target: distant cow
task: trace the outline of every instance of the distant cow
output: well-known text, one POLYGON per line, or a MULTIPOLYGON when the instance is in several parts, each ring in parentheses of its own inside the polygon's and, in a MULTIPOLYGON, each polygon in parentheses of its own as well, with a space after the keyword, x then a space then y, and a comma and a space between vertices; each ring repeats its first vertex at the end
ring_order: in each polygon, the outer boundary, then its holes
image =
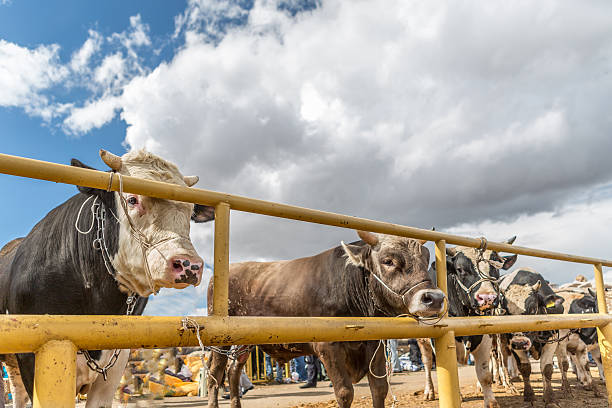
MULTIPOLYGON (((573 363, 576 368, 576 374, 581 384, 588 390, 592 390, 596 396, 600 395, 597 387, 592 378, 588 358, 588 352, 591 352, 598 366, 602 380, 604 379, 601 358, 599 351, 599 347, 596 328, 583 328, 569 334, 567 341, 567 352, 573 363)), ((564 298, 564 312, 570 314, 598 313, 598 308, 596 298, 596 293, 590 288, 579 289, 575 288, 558 291, 556 293, 564 298)), ((561 367, 563 371, 568 371, 568 363, 564 362, 561 367)))
MULTIPOLYGON (((236 316, 393 316, 407 313, 418 316, 436 316, 443 311, 444 294, 433 286, 428 274, 429 251, 417 240, 358 231, 362 241, 344 244, 314 256, 287 261, 238 263, 230 265, 229 315, 236 316)), ((359 341, 355 342, 309 343, 282 345, 262 345, 262 349, 278 361, 285 362, 298 356, 316 354, 322 362, 333 384, 337 402, 341 408, 350 407, 353 399, 353 385, 367 374, 375 408, 382 408, 388 391, 384 354, 382 348, 377 351, 378 341, 359 341)), ((209 407, 218 407, 218 389, 228 357, 213 352, 209 374, 209 407)), ((240 407, 238 388, 239 375, 246 360, 245 355, 229 370, 231 403, 234 408, 240 407)), ((208 292, 209 312, 212 308, 212 281, 208 292)))
MULTIPOLYGON (((126 193, 121 193, 85 187, 78 187, 80 192, 47 214, 26 237, 7 244, 0 252, 0 314, 77 314, 92 315, 131 314, 142 313, 149 295, 164 287, 183 288, 201 283, 203 261, 194 248, 189 238, 190 218, 200 223, 214 218, 214 210, 208 207, 126 193)), ((132 176, 190 187, 198 181, 196 176, 184 177, 175 165, 153 154, 143 151, 134 151, 119 157, 101 150, 102 159, 113 169, 115 179, 121 175, 132 176)), ((88 394, 87 407, 111 406, 115 390, 127 363, 128 351, 121 351, 113 367, 107 370, 107 380, 85 366, 85 353, 77 356, 77 374, 76 392, 88 394)), ((14 387, 19 389, 16 407, 24 406, 27 394, 32 398, 35 356, 31 353, 3 357, 10 371, 14 387)), ((101 367, 105 367, 113 354, 111 350, 84 351, 101 367)), ((77 160, 72 159, 72 166, 89 168, 77 160)))
MULTIPOLYGON (((536 359, 540 359, 540 365, 543 378, 543 394, 545 405, 549 407, 556 406, 551 381, 553 370, 553 357, 556 353, 559 362, 565 360, 564 342, 556 342, 568 331, 543 331, 519 333, 513 333, 507 340, 512 354, 516 359, 524 384, 524 402, 534 403, 535 394, 530 383, 531 365, 528 352, 536 359)), ((556 294, 540 274, 529 268, 522 268, 502 277, 500 281, 500 288, 504 293, 506 311, 512 315, 519 315, 558 314, 563 313, 563 298, 556 294)), ((563 390, 567 395, 570 391, 566 375, 562 380, 563 390)))
MULTIPOLYGON (((496 252, 489 250, 481 251, 474 248, 458 246, 446 249, 447 282, 449 306, 449 315, 455 317, 476 316, 490 313, 499 303, 496 286, 500 269, 507 270, 517 261, 517 255, 501 256, 496 252)), ((478 379, 482 387, 484 406, 488 408, 499 406, 492 391, 492 377, 489 367, 489 362, 492 343, 490 335, 459 337, 455 340, 464 343, 457 348, 459 363, 466 363, 467 353, 472 353, 475 360, 475 368, 478 379)), ((418 343, 423 357, 426 378, 424 398, 428 400, 434 400, 435 396, 431 372, 433 350, 429 339, 419 339, 418 343)), ((430 268, 430 276, 435 276, 435 261, 430 268)), ((512 237, 506 242, 512 244, 516 237, 512 237)))

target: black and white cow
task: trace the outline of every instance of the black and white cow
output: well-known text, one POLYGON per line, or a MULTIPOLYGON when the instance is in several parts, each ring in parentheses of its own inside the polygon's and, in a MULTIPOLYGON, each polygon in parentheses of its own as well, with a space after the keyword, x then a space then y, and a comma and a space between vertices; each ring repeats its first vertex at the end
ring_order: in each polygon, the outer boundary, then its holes
MULTIPOLYGON (((583 328, 569 334, 566 344, 567 354, 571 359, 578 379, 585 389, 594 391, 595 396, 600 396, 597 386, 593 381, 589 366, 588 353, 591 353, 598 367, 601 379, 605 381, 600 353, 596 328, 583 328)), ((561 290, 555 293, 564 298, 564 313, 571 314, 598 313, 598 307, 596 297, 596 293, 590 288, 574 289, 561 290)), ((563 371, 568 371, 568 364, 566 360, 560 365, 563 371)))
MULTIPOLYGON (((498 306, 499 300, 497 294, 496 283, 500 276, 499 269, 508 270, 516 261, 518 255, 500 256, 496 251, 486 250, 481 254, 479 249, 457 246, 446 250, 448 299, 449 307, 448 312, 450 316, 460 317, 490 314, 493 309, 498 306)), ((476 373, 483 392, 484 404, 486 408, 499 406, 492 391, 492 376, 489 368, 489 364, 492 342, 490 335, 474 336, 458 337, 456 341, 463 342, 456 350, 466 350, 474 356, 476 373)), ((433 348, 429 339, 419 339, 418 343, 423 356, 426 378, 424 398, 433 400, 435 396, 431 374, 433 348)), ((430 275, 435 275, 435 261, 430 267, 430 275)), ((466 354, 462 352, 463 356, 457 356, 460 361, 466 358, 466 354)), ((506 242, 512 244, 516 237, 512 237, 506 242)))
MULTIPOLYGON (((558 361, 566 361, 565 342, 556 340, 562 338, 567 331, 544 331, 517 333, 506 336, 504 343, 509 347, 509 352, 514 356, 524 383, 524 401, 530 404, 534 403, 535 394, 530 383, 531 365, 528 354, 540 362, 541 371, 543 376, 543 396, 546 407, 559 407, 555 402, 551 381, 553 370, 553 357, 556 353, 558 361)), ((500 288, 504 294, 504 306, 509 314, 514 315, 563 314, 563 298, 555 293, 542 276, 530 268, 520 268, 500 278, 500 288)), ((566 376, 562 377, 562 386, 565 394, 571 393, 566 376)), ((507 352, 508 348, 503 348, 507 352)))
MULTIPOLYGON (((48 213, 27 235, 6 245, 0 252, 0 314, 75 314, 94 315, 127 314, 129 299, 135 299, 133 314, 142 314, 149 295, 164 287, 181 289, 201 282, 203 261, 194 248, 189 237, 191 220, 202 222, 214 219, 214 210, 209 207, 125 193, 119 193, 78 186, 79 193, 48 213)), ((101 150, 102 159, 118 174, 165 182, 188 187, 198 182, 196 176, 184 177, 175 165, 157 156, 142 150, 130 152, 120 157, 101 150)), ((110 407, 115 390, 127 363, 128 352, 123 350, 114 366, 109 369, 107 380, 84 367, 85 358, 82 354, 77 355, 78 373, 76 393, 88 393, 87 407, 110 407)), ((17 389, 16 408, 25 405, 26 393, 32 398, 35 354, 27 353, 2 357, 12 374, 12 382, 17 389)), ((105 366, 113 352, 108 350, 88 352, 101 366, 105 366)), ((72 166, 89 168, 73 158, 72 166)))

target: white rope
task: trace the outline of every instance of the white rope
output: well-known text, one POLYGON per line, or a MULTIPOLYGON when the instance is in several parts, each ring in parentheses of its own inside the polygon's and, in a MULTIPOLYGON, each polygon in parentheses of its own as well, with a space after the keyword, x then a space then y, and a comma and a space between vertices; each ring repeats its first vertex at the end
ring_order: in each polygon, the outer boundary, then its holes
POLYGON ((95 221, 95 205, 97 201, 98 197, 97 196, 95 197, 91 207, 90 206, 91 216, 91 224, 88 230, 86 231, 82 231, 78 226, 82 211, 86 203, 90 201, 90 199, 94 196, 90 195, 82 204, 77 215, 75 222, 75 229, 81 234, 86 235, 90 233, 93 229, 95 221))
MULTIPOLYGON (((201 352, 201 356, 200 356, 202 364, 202 368, 206 367, 205 366, 205 361, 204 354, 207 348, 204 346, 200 336, 200 327, 197 321, 188 317, 184 317, 181 322, 182 324, 182 330, 188 330, 193 329, 198 341, 201 352)), ((214 380, 216 389, 220 387, 215 377, 209 373, 207 378, 211 378, 214 380)))
POLYGON ((390 379, 393 371, 392 368, 392 364, 390 355, 387 351, 387 345, 385 340, 379 340, 379 343, 369 363, 368 367, 370 375, 378 379, 386 378, 388 386, 389 392, 392 397, 392 403, 391 408, 395 408, 398 400, 392 388, 390 379), (372 364, 382 344, 385 361, 385 375, 378 375, 373 372, 372 364))

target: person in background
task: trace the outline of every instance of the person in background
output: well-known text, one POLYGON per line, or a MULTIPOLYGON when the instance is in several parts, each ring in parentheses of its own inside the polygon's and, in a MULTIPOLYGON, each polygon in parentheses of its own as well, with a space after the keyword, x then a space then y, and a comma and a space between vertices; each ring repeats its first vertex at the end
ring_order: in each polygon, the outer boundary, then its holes
MULTIPOLYGON (((239 386, 240 394, 239 392, 240 397, 243 397, 246 393, 254 388, 253 384, 248 377, 243 368, 239 381, 239 386)), ((230 393, 228 392, 221 397, 224 399, 230 399, 230 393)))
POLYGON ((388 341, 387 339, 387 344, 390 355, 392 370, 394 373, 398 373, 402 371, 402 370, 397 350, 398 344, 398 340, 396 339, 389 339, 388 341))
POLYGON ((303 382, 305 382, 307 379, 306 367, 305 363, 304 356, 300 356, 291 360, 291 364, 290 364, 292 372, 296 372, 298 375, 298 381, 303 382))
POLYGON ((418 371, 423 369, 423 365, 421 357, 421 353, 416 339, 408 339, 409 349, 409 354, 411 363, 410 366, 410 371, 418 371))
POLYGON ((316 355, 310 355, 305 357, 306 368, 307 376, 307 382, 299 387, 303 389, 308 388, 314 388, 317 386, 317 382, 319 373, 318 359, 316 355))
MULTIPOLYGON (((266 370, 266 375, 268 379, 272 379, 273 375, 273 370, 272 359, 269 354, 265 354, 266 370)), ((274 378, 277 383, 282 384, 283 383, 284 366, 280 364, 276 360, 276 374, 274 378)))

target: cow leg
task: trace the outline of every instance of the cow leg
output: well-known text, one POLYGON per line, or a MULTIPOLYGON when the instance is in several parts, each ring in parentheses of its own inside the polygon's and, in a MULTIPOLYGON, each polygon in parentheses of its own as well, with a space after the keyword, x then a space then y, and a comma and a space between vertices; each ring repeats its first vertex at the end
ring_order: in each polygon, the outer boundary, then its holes
POLYGON ((228 379, 230 392, 231 406, 233 408, 241 408, 241 404, 240 400, 241 396, 240 383, 240 379, 243 368, 249 356, 250 352, 246 352, 239 355, 237 359, 231 362, 228 371, 228 379))
MULTIPOLYGON (((333 385, 336 398, 339 408, 349 408, 352 403, 354 395, 354 391, 351 378, 348 373, 349 371, 346 366, 348 359, 347 353, 341 344, 329 343, 317 343, 313 349, 323 364, 328 375, 333 385)), ((376 374, 382 374, 377 371, 376 374)))
MULTIPOLYGON (((389 386, 387 380, 387 376, 380 378, 381 374, 386 372, 386 361, 383 348, 380 347, 374 357, 372 364, 372 371, 377 375, 373 375, 368 369, 368 381, 372 397, 373 408, 384 408, 384 404, 388 391, 389 386)), ((367 357, 369 363, 373 356, 369 355, 367 357)))
POLYGON ((478 380, 481 384, 485 408, 498 408, 499 405, 495 398, 492 388, 492 375, 489 369, 489 364, 491 352, 491 346, 492 344, 490 335, 483 335, 480 343, 472 353, 475 361, 475 368, 478 380))
MULTIPOLYGON (((567 346, 568 340, 566 339, 558 343, 558 345, 555 354, 557 357, 557 359, 561 373, 562 379, 562 390, 564 398, 571 398, 572 394, 569 382, 568 381, 567 374, 569 367, 569 363, 567 353, 567 346)), ((560 330, 559 336, 563 337, 566 334, 567 330, 560 330)))
POLYGON ((534 406, 535 393, 534 392, 530 382, 531 366, 528 354, 524 351, 521 350, 517 351, 512 352, 518 361, 519 371, 523 379, 524 387, 523 396, 524 394, 524 402, 528 403, 530 406, 534 406))
POLYGON ((603 368, 602 360, 600 351, 598 343, 596 342, 593 347, 589 347, 588 349, 591 353, 591 354, 597 365, 599 374, 601 381, 605 382, 605 374, 603 368))
POLYGON ((4 363, 8 374, 10 390, 13 397, 13 408, 25 408, 26 405, 29 399, 28 395, 22 380, 17 360, 15 354, 5 355, 4 363))
MULTIPOLYGON (((226 367, 228 358, 226 355, 212 352, 209 360, 208 377, 207 381, 208 383, 208 408, 218 408, 218 397, 219 389, 222 385, 223 377, 226 367)), ((223 347, 224 350, 229 350, 229 347, 223 347)))
POLYGON ((568 344, 567 349, 573 352, 574 358, 574 363, 576 366, 577 377, 585 390, 589 391, 593 390, 597 396, 599 393, 593 381, 592 376, 590 371, 587 348, 585 343, 576 335, 572 335, 568 344))
MULTIPOLYGON (((130 351, 129 349, 122 349, 114 365, 107 372, 107 378, 105 382, 103 375, 98 375, 92 386, 87 394, 87 399, 86 408, 92 407, 95 408, 111 408, 116 390, 127 365, 129 357, 130 351)), ((100 361, 102 367, 108 363, 108 359, 112 356, 112 352, 102 354, 108 358, 100 361)))
POLYGON ((585 390, 592 390, 596 397, 600 397, 601 395, 597 386, 593 379, 590 368, 587 345, 581 340, 578 340, 579 346, 580 357, 579 361, 584 371, 584 375, 586 383, 585 390))
POLYGON ((430 339, 417 339, 417 343, 420 350, 425 373, 425 377, 424 400, 435 400, 435 392, 432 378, 433 350, 430 339))
POLYGON ((543 377, 543 395, 545 406, 545 408, 559 408, 559 405, 555 401, 552 385, 553 363, 553 358, 558 345, 557 343, 552 343, 544 345, 540 359, 540 367, 543 377))

